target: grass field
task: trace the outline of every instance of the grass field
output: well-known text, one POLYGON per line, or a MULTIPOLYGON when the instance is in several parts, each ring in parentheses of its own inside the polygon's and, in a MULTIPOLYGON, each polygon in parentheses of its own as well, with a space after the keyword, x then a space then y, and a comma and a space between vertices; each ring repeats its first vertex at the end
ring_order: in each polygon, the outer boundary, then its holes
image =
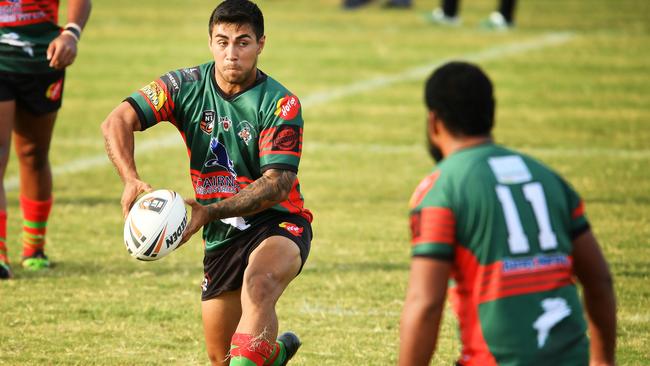
MULTIPOLYGON (((303 272, 277 304, 282 329, 294 329, 305 341, 293 365, 392 365, 397 360, 398 326, 409 266, 407 202, 413 188, 433 166, 424 148, 422 82, 436 64, 448 59, 465 58, 480 63, 495 82, 498 101, 496 140, 537 156, 568 178, 585 198, 588 214, 614 272, 619 308, 618 364, 624 365, 650 364, 650 286, 650 62, 650 2, 638 0, 528 0, 519 2, 517 30, 499 34, 478 30, 477 23, 495 6, 492 0, 464 0, 461 28, 438 28, 425 23, 421 16, 435 1, 416 1, 418 8, 408 11, 385 11, 376 6, 356 12, 341 12, 338 0, 259 0, 266 17, 268 41, 259 66, 302 98, 306 140, 300 175, 307 206, 315 213, 313 250, 303 272)), ((122 184, 105 158, 99 124, 124 97, 166 71, 207 61, 207 19, 216 2, 197 1, 95 1, 92 18, 83 36, 76 64, 68 72, 64 100, 53 142, 51 161, 55 171, 55 204, 49 226, 48 253, 57 266, 48 272, 28 273, 14 266, 16 279, 0 283, 0 365, 207 365, 200 318, 201 244, 198 238, 160 262, 144 263, 131 259, 123 246, 119 200, 122 184)), ((158 126, 138 136, 137 162, 141 176, 155 187, 175 189, 185 196, 192 196, 186 154, 180 138, 171 126, 158 126)), ((13 157, 4 181, 8 189, 10 259, 19 264, 20 211, 18 206, 17 165, 13 157)), ((434 364, 450 365, 460 351, 454 320, 447 311, 434 364)))

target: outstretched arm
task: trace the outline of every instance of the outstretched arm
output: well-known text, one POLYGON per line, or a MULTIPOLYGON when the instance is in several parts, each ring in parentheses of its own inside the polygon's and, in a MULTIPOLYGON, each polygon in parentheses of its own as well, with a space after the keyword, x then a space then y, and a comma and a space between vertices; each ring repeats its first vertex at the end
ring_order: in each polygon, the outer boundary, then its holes
POLYGON ((451 262, 421 257, 413 257, 411 265, 411 269, 407 293, 400 324, 400 339, 399 366, 428 366, 435 349, 441 319, 446 297, 447 285, 451 270, 451 262))
POLYGON ((137 172, 134 157, 134 132, 141 129, 140 121, 135 111, 131 105, 126 102, 122 102, 108 116, 101 126, 105 141, 105 147, 109 158, 116 168, 118 173, 125 185, 121 201, 122 209, 124 217, 126 217, 133 203, 139 194, 151 190, 151 186, 145 182, 141 181, 137 172))
POLYGON ((47 58, 50 62, 49 66, 56 69, 62 69, 72 64, 76 58, 77 52, 77 44, 81 31, 85 26, 90 15, 91 7, 91 0, 68 0, 67 17, 67 24, 73 23, 77 25, 79 29, 63 32, 49 44, 47 51, 47 58))
POLYGON ((573 240, 573 247, 574 271, 583 287, 585 306, 589 323, 590 343, 590 366, 607 366, 615 364, 616 329, 616 302, 612 278, 606 261, 592 232, 588 230, 573 240))
POLYGON ((249 216, 269 208, 287 199, 295 181, 297 173, 287 170, 269 169, 264 172, 262 176, 236 194, 232 197, 204 207, 193 199, 186 199, 186 203, 192 207, 192 214, 191 219, 184 233, 182 243, 186 242, 195 233, 203 226, 212 221, 224 218, 243 216, 249 216))

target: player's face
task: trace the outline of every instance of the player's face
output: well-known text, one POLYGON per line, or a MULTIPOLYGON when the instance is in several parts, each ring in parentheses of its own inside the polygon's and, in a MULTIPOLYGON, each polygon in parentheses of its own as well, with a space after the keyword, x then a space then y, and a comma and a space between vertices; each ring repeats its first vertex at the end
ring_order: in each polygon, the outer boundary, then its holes
POLYGON ((257 60, 264 46, 265 39, 263 35, 258 41, 251 26, 247 24, 240 25, 227 23, 219 23, 213 27, 211 36, 209 42, 209 46, 215 60, 217 81, 222 81, 230 84, 239 85, 244 85, 255 80, 257 60))

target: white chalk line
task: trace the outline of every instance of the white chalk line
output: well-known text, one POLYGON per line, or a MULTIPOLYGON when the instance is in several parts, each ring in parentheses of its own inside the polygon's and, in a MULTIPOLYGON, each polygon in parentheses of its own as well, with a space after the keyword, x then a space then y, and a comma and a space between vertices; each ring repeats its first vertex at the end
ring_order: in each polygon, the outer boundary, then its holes
MULTIPOLYGON (((554 32, 520 42, 492 47, 485 50, 439 60, 435 62, 408 69, 398 74, 382 76, 311 94, 301 99, 303 107, 308 108, 348 96, 368 92, 391 85, 405 82, 419 80, 428 75, 437 67, 452 59, 457 60, 461 59, 475 62, 479 62, 499 59, 566 43, 574 37, 574 33, 564 32, 554 32)), ((109 164, 110 162, 104 153, 97 155, 78 159, 53 167, 52 171, 54 176, 78 173, 91 169, 109 164)), ((173 133, 154 139, 138 141, 136 148, 136 154, 142 154, 173 146, 179 143, 179 138, 177 134, 173 133)), ((13 176, 5 179, 4 183, 6 191, 13 191, 19 187, 19 176, 13 176)))

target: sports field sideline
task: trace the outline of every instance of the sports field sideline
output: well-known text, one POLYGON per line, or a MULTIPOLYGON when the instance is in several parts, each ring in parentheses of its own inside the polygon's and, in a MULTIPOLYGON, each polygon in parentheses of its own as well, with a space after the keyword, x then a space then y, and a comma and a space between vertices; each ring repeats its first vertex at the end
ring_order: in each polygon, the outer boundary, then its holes
MULTIPOLYGON (((416 184, 433 167, 424 146, 423 79, 444 60, 461 58, 477 62, 492 76, 498 97, 496 140, 538 157, 567 177, 585 198, 588 215, 604 249, 615 277, 619 308, 619 365, 641 365, 649 363, 650 320, 649 307, 650 167, 650 2, 630 0, 522 0, 517 10, 517 29, 504 33, 481 31, 476 24, 495 6, 493 0, 466 0, 462 2, 463 26, 443 29, 426 23, 422 16, 435 2, 416 1, 416 8, 408 11, 386 11, 374 6, 355 12, 341 12, 338 0, 259 0, 266 17, 268 42, 259 67, 286 85, 302 99, 306 138, 299 176, 307 207, 315 213, 313 250, 302 274, 289 288, 278 305, 281 328, 294 330, 304 341, 293 365, 392 365, 397 360, 398 324, 404 297, 409 261, 407 201, 416 184)), ((64 100, 52 146, 51 159, 55 173, 55 206, 49 226, 48 253, 57 267, 44 273, 28 273, 16 268, 16 280, 0 283, 0 365, 64 364, 109 365, 207 364, 200 318, 201 244, 198 238, 160 262, 144 263, 131 259, 123 246, 119 200, 122 184, 105 156, 99 123, 123 98, 165 72, 208 61, 207 20, 216 2, 178 1, 96 1, 74 66, 68 70, 64 100)), ((141 176, 155 187, 173 189, 185 196, 192 196, 186 151, 172 126, 159 126, 139 136, 137 162, 141 176)), ((12 263, 19 263, 20 214, 18 206, 17 165, 13 157, 4 181, 9 189, 9 247, 12 263)), ((434 364, 452 365, 460 344, 451 314, 447 311, 434 364)))

